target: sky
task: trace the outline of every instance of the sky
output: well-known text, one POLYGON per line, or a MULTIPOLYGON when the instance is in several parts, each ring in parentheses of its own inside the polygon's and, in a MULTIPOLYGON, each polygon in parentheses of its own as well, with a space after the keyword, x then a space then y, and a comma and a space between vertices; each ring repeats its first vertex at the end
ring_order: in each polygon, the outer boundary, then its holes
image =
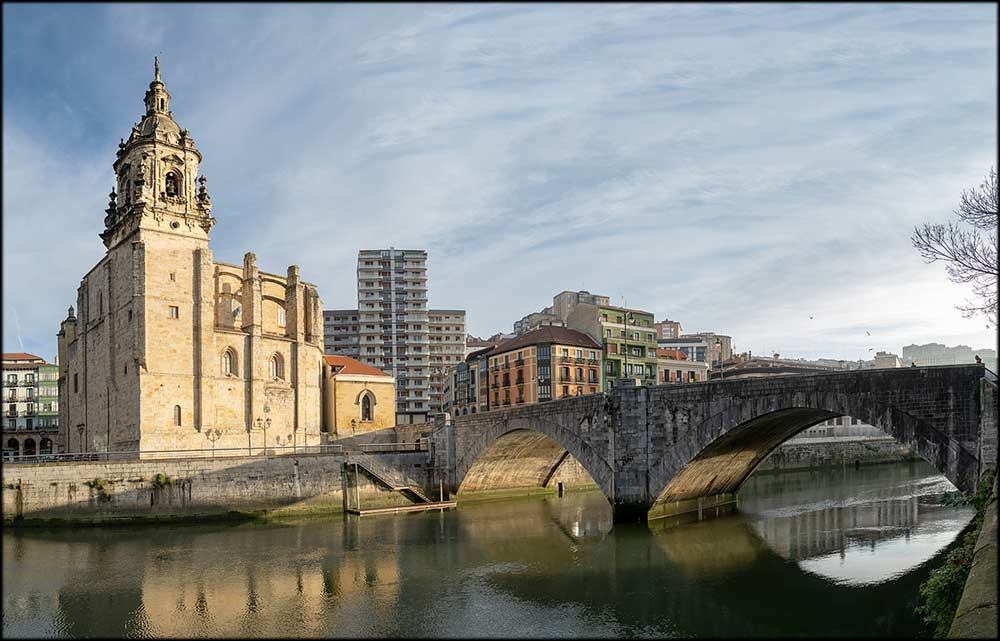
POLYGON ((216 260, 240 264, 245 251, 255 251, 261 269, 279 274, 298 263, 303 279, 317 285, 326 309, 355 307, 357 250, 393 247, 428 250, 429 307, 466 309, 468 332, 485 337, 548 305, 558 291, 583 289, 682 323, 685 332, 712 331, 733 336, 736 351, 853 360, 927 341, 995 348, 996 334, 982 318, 964 319, 956 308, 972 292, 949 281, 941 264, 925 264, 909 242, 914 225, 951 220, 962 190, 978 185, 997 158, 997 8, 995 4, 451 4, 157 5, 117 4, 3 4, 3 352, 26 351, 53 359, 57 332, 83 276, 105 253, 100 239, 118 142, 140 118, 157 53, 176 122, 189 130, 199 149, 216 220, 210 244, 216 260))

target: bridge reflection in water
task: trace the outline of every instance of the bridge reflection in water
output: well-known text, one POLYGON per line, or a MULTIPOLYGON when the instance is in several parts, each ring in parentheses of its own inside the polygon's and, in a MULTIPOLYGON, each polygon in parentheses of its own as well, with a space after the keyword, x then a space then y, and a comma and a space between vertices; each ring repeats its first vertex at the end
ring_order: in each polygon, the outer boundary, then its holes
POLYGON ((916 635, 924 630, 912 607, 919 583, 927 576, 924 559, 940 554, 972 514, 967 508, 936 508, 921 502, 942 478, 923 465, 894 467, 894 475, 865 468, 842 477, 777 475, 749 482, 738 514, 671 528, 664 521, 612 527, 611 506, 600 491, 548 498, 469 504, 453 512, 341 519, 285 525, 186 526, 5 532, 3 539, 4 635, 109 636, 574 636, 916 635), (857 586, 830 580, 809 565, 832 555, 884 568, 884 546, 902 544, 906 567, 857 586), (918 542, 938 535, 936 546, 918 542))

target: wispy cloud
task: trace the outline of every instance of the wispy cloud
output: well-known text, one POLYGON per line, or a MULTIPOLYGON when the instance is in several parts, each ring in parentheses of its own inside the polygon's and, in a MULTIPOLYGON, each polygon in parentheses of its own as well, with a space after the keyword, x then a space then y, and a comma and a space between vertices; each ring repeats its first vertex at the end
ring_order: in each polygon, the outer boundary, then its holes
POLYGON ((979 345, 993 340, 982 322, 963 319, 952 307, 968 293, 949 283, 939 265, 923 265, 907 241, 914 224, 948 218, 961 190, 977 183, 996 156, 996 7, 988 5, 624 5, 391 5, 200 6, 196 12, 141 5, 4 5, 4 347, 15 344, 11 314, 15 305, 26 329, 25 348, 51 356, 55 333, 81 277, 104 252, 99 240, 116 144, 139 115, 153 55, 159 51, 175 117, 198 141, 218 221, 211 244, 218 259, 238 262, 244 251, 255 250, 263 268, 277 272, 296 262, 330 308, 354 304, 356 250, 387 245, 428 248, 431 306, 467 308, 470 332, 485 335, 505 328, 564 289, 589 289, 684 322, 685 329, 732 333, 739 349, 848 358, 917 341, 948 340, 979 345), (24 264, 45 266, 29 278, 14 276, 24 264), (877 345, 861 330, 877 327, 877 345))

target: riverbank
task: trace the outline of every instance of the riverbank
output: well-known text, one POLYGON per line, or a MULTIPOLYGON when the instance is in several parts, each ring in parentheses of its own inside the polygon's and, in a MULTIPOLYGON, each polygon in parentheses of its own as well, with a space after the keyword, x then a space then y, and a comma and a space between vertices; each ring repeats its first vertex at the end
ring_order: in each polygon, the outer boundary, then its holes
MULTIPOLYGON (((344 489, 349 489, 352 506, 358 500, 365 509, 407 504, 407 499, 362 474, 356 489, 353 474, 344 473, 345 455, 305 454, 273 457, 236 457, 212 460, 159 460, 25 464, 5 464, 2 469, 4 526, 45 526, 169 522, 199 522, 207 520, 263 520, 340 514, 344 511, 344 489)), ((394 454, 402 465, 423 459, 424 454, 394 454)))
POLYGON ((915 460, 919 458, 912 448, 901 444, 891 437, 832 437, 826 438, 787 442, 778 447, 756 468, 755 473, 833 467, 854 466, 915 460))
POLYGON ((983 638, 996 639, 998 634, 997 615, 998 580, 997 519, 997 475, 994 476, 992 499, 985 510, 980 532, 975 544, 971 566, 960 601, 948 634, 948 638, 983 638))

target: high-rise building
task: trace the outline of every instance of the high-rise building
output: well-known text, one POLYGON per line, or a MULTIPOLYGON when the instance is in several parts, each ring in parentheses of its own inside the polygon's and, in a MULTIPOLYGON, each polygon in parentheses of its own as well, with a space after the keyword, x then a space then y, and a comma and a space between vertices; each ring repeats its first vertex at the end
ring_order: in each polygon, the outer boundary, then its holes
POLYGON ((444 410, 444 390, 449 371, 464 360, 465 352, 466 327, 464 310, 429 310, 431 375, 430 373, 430 409, 432 414, 444 410))
POLYGON ((40 357, 25 353, 5 353, 2 357, 2 396, 4 405, 3 420, 3 450, 5 459, 54 453, 58 451, 59 433, 58 408, 58 365, 48 364, 40 357))
POLYGON ((391 247, 387 249, 360 250, 357 262, 358 306, 357 310, 329 310, 324 312, 324 324, 332 331, 325 344, 326 353, 349 356, 392 375, 396 382, 396 424, 424 423, 441 410, 445 366, 461 361, 465 350, 465 312, 461 310, 428 310, 427 255, 426 250, 402 250, 391 247), (431 341, 432 325, 439 340, 431 341))

